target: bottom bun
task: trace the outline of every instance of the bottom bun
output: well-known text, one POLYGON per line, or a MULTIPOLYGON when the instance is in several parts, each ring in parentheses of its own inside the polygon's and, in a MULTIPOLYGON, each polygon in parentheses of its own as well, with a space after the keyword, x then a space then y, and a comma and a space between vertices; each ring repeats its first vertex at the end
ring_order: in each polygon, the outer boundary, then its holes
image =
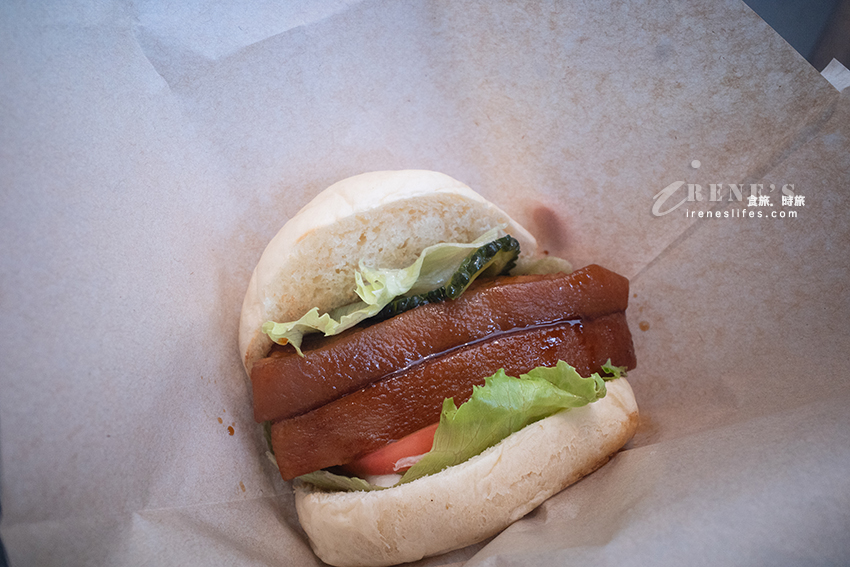
POLYGON ((531 511, 548 498, 600 467, 634 435, 638 420, 638 410, 631 387, 624 377, 606 383, 608 392, 604 398, 587 406, 562 412, 528 426, 477 456, 464 463, 404 485, 373 492, 322 492, 305 483, 296 483, 296 506, 300 522, 317 556, 327 563, 340 567, 383 566, 413 561, 473 544, 494 535, 531 511))

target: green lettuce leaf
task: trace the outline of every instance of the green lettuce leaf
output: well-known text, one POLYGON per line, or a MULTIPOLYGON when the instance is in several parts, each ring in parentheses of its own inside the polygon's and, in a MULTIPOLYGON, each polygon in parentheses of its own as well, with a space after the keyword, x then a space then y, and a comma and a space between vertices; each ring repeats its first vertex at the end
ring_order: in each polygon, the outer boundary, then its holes
POLYGON ((503 227, 497 227, 488 231, 471 243, 440 243, 424 249, 416 261, 408 267, 399 269, 384 269, 367 266, 361 261, 354 275, 355 291, 360 301, 323 314, 317 308, 313 308, 296 321, 279 323, 270 321, 264 323, 262 330, 277 344, 292 344, 301 355, 300 347, 304 333, 321 332, 327 336, 337 334, 377 314, 396 297, 408 293, 421 293, 433 290, 445 284, 469 254, 481 246, 496 239, 503 227))
POLYGON ((598 373, 583 379, 576 370, 565 362, 560 361, 554 368, 539 367, 517 378, 507 376, 503 369, 485 380, 485 385, 474 387, 472 397, 458 408, 452 399, 445 400, 431 451, 405 473, 401 482, 405 483, 463 462, 480 453, 528 425, 564 409, 581 407, 604 397, 607 392, 603 378, 598 373))
POLYGON ((321 470, 299 476, 299 480, 309 483, 322 490, 334 492, 337 491, 367 491, 382 490, 386 488, 372 484, 365 480, 357 477, 350 477, 329 472, 325 470, 321 470))
POLYGON ((511 275, 530 275, 537 274, 570 273, 573 271, 570 262, 564 259, 554 256, 543 256, 541 257, 526 260, 517 265, 518 266, 511 271, 511 275))

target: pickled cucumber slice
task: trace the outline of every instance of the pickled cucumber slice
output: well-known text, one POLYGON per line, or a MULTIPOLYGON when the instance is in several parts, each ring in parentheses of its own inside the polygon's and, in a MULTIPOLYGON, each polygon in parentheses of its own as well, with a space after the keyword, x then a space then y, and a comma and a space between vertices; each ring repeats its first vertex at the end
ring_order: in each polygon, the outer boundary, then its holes
POLYGON ((519 242, 509 234, 488 243, 478 248, 467 257, 445 285, 431 291, 414 295, 397 297, 386 306, 376 315, 369 322, 375 322, 387 319, 406 311, 422 305, 458 298, 478 276, 483 275, 496 276, 506 274, 515 267, 520 251, 519 242))

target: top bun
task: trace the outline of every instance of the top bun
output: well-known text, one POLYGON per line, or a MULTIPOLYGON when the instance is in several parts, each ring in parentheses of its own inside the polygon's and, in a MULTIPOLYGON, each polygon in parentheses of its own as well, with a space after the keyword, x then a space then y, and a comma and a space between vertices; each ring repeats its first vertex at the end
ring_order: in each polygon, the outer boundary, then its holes
POLYGON ((444 174, 421 170, 402 170, 365 173, 339 181, 320 193, 285 224, 267 246, 253 272, 243 304, 239 332, 239 348, 248 374, 255 361, 265 357, 271 348, 273 341, 260 329, 266 321, 294 321, 315 306, 323 313, 358 300, 354 291, 353 274, 361 259, 372 265, 387 268, 401 268, 413 263, 425 247, 441 242, 471 242, 487 230, 502 225, 507 225, 506 231, 519 241, 523 258, 533 256, 536 250, 535 238, 505 213, 464 184, 444 174))

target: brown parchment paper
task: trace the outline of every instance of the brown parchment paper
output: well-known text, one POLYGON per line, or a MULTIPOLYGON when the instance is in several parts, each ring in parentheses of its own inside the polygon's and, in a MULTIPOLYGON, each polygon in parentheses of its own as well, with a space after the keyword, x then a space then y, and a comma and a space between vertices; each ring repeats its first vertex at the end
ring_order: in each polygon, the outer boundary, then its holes
POLYGON ((266 460, 236 348, 237 318, 251 269, 278 228, 324 186, 350 175, 375 169, 424 168, 443 171, 465 182, 510 212, 538 236, 543 248, 581 265, 598 262, 631 278, 630 322, 640 363, 631 380, 643 414, 637 436, 611 462, 486 543, 420 562, 424 565, 596 565, 843 564, 850 561, 850 384, 846 367, 850 342, 848 281, 850 103, 742 3, 592 2, 577 3, 393 2, 372 1, 271 4, 132 3, 4 4, 0 8, 0 199, 0 535, 13 565, 319 565, 296 521, 289 488, 266 460), (679 181, 681 186, 660 210, 676 209, 659 217, 651 212, 660 191, 679 181), (751 183, 771 202, 750 206, 751 183), (781 204, 786 190, 802 200, 781 204))

